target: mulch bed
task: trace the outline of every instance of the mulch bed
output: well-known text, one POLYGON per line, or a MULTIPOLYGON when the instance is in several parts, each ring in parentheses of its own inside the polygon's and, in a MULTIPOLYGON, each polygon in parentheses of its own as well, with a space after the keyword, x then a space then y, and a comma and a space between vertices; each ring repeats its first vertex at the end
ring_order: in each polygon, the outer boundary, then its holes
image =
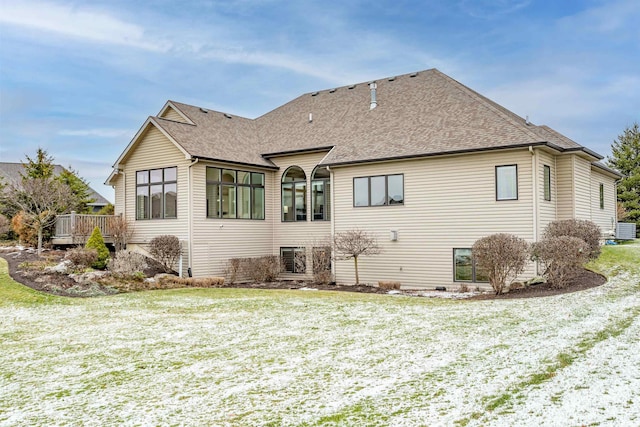
MULTIPOLYGON (((82 286, 65 274, 55 273, 47 273, 20 268, 21 263, 48 259, 58 262, 64 257, 66 251, 56 250, 46 250, 41 258, 31 250, 19 251, 15 249, 0 248, 0 256, 8 262, 9 274, 14 280, 38 291, 67 296, 79 296, 77 290, 82 286)), ((555 289, 548 283, 536 285, 521 289, 515 290, 503 295, 496 295, 491 292, 480 294, 469 299, 479 300, 526 298, 550 296, 579 291, 602 285, 606 282, 606 277, 584 269, 581 275, 566 287, 562 289, 555 289)), ((322 290, 386 294, 387 290, 372 286, 364 285, 327 285, 311 284, 307 282, 290 280, 266 283, 248 283, 226 284, 222 287, 229 288, 274 289, 298 289, 307 287, 322 290)), ((144 272, 153 277, 154 271, 144 272)))

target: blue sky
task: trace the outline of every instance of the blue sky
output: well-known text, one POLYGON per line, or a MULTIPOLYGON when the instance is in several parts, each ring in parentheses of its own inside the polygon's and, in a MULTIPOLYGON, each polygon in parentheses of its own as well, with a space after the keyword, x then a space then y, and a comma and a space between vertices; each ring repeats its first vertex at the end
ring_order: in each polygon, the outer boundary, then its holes
POLYGON ((545 124, 601 154, 609 155, 611 142, 640 116, 640 4, 639 0, 583 1, 470 0, 382 1, 341 0, 309 1, 250 0, 130 1, 0 0, 0 161, 19 162, 42 146, 61 164, 78 170, 94 188, 113 201, 113 189, 103 185, 112 165, 148 116, 157 114, 167 99, 254 118, 306 92, 433 68, 438 69, 534 123, 545 124))

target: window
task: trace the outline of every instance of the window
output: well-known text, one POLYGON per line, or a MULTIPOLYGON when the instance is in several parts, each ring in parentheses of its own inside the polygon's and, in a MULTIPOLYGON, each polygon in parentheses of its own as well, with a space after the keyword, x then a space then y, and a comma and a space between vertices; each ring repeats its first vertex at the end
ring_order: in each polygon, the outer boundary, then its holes
POLYGON ((403 174, 387 175, 367 177, 359 177, 353 179, 354 197, 353 203, 355 207, 368 206, 381 206, 399 204, 404 204, 403 178, 403 174))
POLYGON ((600 209, 604 209, 604 185, 605 184, 601 183, 599 185, 599 197, 600 209))
POLYGON ((152 219, 173 218, 177 217, 177 167, 164 168, 136 171, 136 219, 152 219))
POLYGON ((472 250, 468 248, 453 249, 454 259, 454 281, 483 282, 488 282, 488 275, 481 269, 476 266, 472 256, 472 250))
POLYGON ((306 175, 302 169, 296 166, 292 166, 283 174, 281 187, 282 191, 282 221, 307 221, 306 208, 306 175))
POLYGON ((324 167, 316 167, 312 173, 311 182, 312 219, 313 220, 330 220, 331 198, 330 175, 328 170, 324 167))
POLYGON ((260 173, 210 167, 206 167, 206 217, 211 218, 264 219, 264 174, 260 173))
POLYGON ((544 200, 549 201, 551 201, 551 171, 550 166, 546 165, 543 166, 544 172, 544 200))
POLYGON ((280 247, 280 253, 284 272, 297 273, 301 274, 306 272, 306 253, 305 248, 295 247, 280 247))
POLYGON ((517 165, 507 165, 505 166, 496 166, 495 172, 496 176, 496 200, 518 200, 517 171, 517 165))

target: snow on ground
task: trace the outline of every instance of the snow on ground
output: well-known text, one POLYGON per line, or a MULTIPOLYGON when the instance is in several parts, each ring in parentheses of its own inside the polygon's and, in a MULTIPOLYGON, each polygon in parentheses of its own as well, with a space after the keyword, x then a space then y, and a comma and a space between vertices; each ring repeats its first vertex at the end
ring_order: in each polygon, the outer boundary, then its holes
POLYGON ((222 289, 147 292, 28 307, 3 307, 0 312, 0 426, 29 425, 180 425, 259 426, 341 425, 368 426, 465 425, 469 426, 588 425, 613 426, 640 425, 640 274, 617 276, 604 286, 573 294, 525 300, 465 301, 399 296, 319 292, 222 289))

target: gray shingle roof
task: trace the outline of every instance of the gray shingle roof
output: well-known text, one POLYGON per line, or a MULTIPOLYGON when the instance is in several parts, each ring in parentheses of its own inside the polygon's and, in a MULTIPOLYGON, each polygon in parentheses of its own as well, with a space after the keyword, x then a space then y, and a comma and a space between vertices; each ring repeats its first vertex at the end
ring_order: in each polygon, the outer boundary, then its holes
MULTIPOLYGON (((0 177, 2 177, 6 183, 14 185, 20 185, 22 178, 21 174, 25 171, 22 163, 16 163, 0 162, 0 177)), ((94 190, 93 188, 89 187, 90 193, 90 198, 94 199, 94 202, 87 204, 90 206, 105 206, 110 203, 108 200, 94 190)), ((66 169, 60 165, 54 165, 54 175, 58 175, 66 169)))
POLYGON ((253 120, 214 111, 203 112, 200 108, 171 101, 196 125, 155 118, 156 122, 180 145, 193 156, 269 167, 273 165, 262 156, 266 154, 334 147, 324 160, 323 164, 342 164, 460 152, 503 148, 536 144, 546 144, 561 150, 582 150, 599 157, 570 139, 545 126, 536 126, 435 69, 425 71, 377 80, 377 107, 370 110, 370 90, 367 82, 305 94, 253 120))

